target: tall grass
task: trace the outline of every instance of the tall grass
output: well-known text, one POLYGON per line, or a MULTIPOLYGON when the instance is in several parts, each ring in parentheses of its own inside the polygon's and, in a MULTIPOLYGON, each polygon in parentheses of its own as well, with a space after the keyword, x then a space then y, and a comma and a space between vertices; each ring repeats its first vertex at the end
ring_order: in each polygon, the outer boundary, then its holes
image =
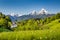
POLYGON ((2 32, 2 33, 0 33, 0 40, 60 40, 60 23, 58 22, 58 20, 54 21, 50 23, 48 25, 44 25, 44 26, 51 26, 50 29, 45 29, 45 30, 15 31, 15 32, 2 32), (52 26, 51 26, 52 25, 52 26))
POLYGON ((13 32, 6 32, 0 33, 0 40, 60 40, 60 29, 56 29, 58 30, 41 30, 29 31, 25 31, 13 32))

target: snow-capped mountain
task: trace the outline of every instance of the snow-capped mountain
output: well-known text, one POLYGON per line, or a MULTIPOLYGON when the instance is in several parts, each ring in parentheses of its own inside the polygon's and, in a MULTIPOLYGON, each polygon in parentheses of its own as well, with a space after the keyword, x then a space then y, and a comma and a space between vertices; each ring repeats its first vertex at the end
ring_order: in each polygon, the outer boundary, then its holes
POLYGON ((37 12, 34 10, 29 14, 33 15, 37 15, 37 12))
POLYGON ((47 14, 49 12, 43 8, 42 7, 41 12, 40 10, 38 14, 47 14))
POLYGON ((15 15, 14 13, 13 17, 11 14, 10 17, 12 21, 16 21, 17 20, 18 21, 30 19, 35 18, 35 19, 38 18, 43 18, 41 19, 52 16, 53 15, 55 14, 49 14, 48 11, 47 12, 44 8, 42 9, 38 12, 37 12, 34 10, 28 15, 17 16, 20 14, 16 15, 18 14, 15 15))
POLYGON ((34 9, 30 14, 31 15, 36 15, 47 14, 49 12, 43 8, 38 12, 37 13, 34 9))

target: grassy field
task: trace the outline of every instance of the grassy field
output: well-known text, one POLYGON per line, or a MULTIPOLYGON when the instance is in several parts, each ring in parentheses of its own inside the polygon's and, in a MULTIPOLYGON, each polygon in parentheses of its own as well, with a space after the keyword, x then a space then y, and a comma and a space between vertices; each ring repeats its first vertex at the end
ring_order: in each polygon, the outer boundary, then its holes
POLYGON ((43 26, 42 26, 44 29, 45 30, 33 30, 31 31, 32 30, 28 31, 21 31, 9 32, 4 32, 0 33, 0 40, 60 40, 60 21, 59 23, 60 19, 56 20, 51 22, 52 23, 46 24, 43 26), (48 29, 45 28, 50 28, 48 29))

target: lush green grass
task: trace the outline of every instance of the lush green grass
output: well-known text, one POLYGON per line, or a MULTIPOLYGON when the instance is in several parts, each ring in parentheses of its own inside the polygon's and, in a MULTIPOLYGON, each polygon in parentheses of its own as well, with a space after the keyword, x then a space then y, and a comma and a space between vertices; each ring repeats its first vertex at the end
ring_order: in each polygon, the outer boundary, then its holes
POLYGON ((60 40, 60 21, 59 23, 60 19, 56 20, 51 22, 52 23, 46 24, 43 26, 42 27, 46 30, 38 30, 26 31, 20 31, 16 32, 18 31, 12 32, 4 32, 0 33, 0 40, 60 40), (49 29, 46 29, 47 28, 49 29))
POLYGON ((5 28, 0 28, 0 32, 8 32, 11 31, 5 28))

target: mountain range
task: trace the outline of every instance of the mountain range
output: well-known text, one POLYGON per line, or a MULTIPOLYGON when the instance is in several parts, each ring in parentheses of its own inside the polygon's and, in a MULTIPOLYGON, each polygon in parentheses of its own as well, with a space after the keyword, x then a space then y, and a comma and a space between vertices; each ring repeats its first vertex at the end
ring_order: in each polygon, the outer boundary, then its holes
POLYGON ((38 12, 37 13, 34 9, 30 14, 26 15, 18 16, 20 14, 14 15, 9 15, 10 19, 11 17, 12 22, 25 20, 31 19, 35 18, 33 19, 40 18, 42 19, 48 17, 55 15, 53 14, 51 14, 43 8, 38 12))

